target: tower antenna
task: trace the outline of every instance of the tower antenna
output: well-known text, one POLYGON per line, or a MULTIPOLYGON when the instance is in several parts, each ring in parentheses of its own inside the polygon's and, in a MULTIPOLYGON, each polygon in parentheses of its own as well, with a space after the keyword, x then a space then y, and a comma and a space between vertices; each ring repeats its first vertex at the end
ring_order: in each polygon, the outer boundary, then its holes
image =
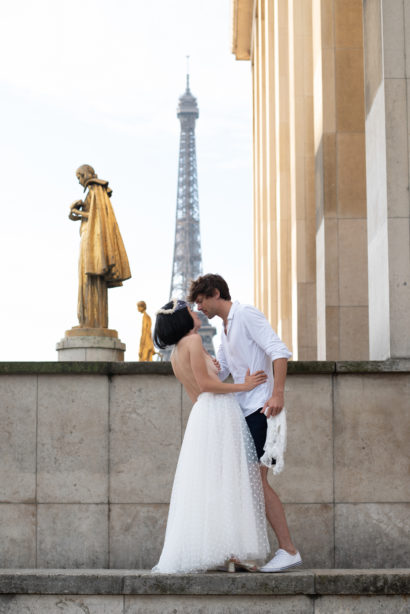
POLYGON ((189 90, 189 62, 190 56, 188 55, 186 55, 187 70, 186 79, 186 88, 188 92, 189 90))

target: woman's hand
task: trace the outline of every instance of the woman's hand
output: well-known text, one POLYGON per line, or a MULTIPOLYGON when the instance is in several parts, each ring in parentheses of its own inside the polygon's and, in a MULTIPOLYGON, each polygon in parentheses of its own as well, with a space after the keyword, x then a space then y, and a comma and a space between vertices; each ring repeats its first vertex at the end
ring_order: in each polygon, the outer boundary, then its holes
POLYGON ((261 370, 254 372, 256 373, 250 374, 249 367, 248 369, 245 378, 244 382, 245 390, 249 391, 253 389, 259 385, 265 383, 267 379, 267 376, 265 372, 261 370))
POLYGON ((212 360, 214 364, 217 369, 218 373, 221 369, 220 364, 218 360, 216 358, 212 357, 212 360))

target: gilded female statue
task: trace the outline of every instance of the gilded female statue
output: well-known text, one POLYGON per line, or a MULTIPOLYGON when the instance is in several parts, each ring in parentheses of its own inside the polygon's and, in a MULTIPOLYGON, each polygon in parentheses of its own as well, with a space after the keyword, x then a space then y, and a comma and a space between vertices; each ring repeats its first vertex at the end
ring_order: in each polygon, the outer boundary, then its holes
POLYGON ((69 218, 74 221, 81 221, 80 233, 81 239, 79 265, 78 316, 79 328, 96 329, 108 328, 108 302, 107 289, 112 287, 121 286, 123 281, 130 278, 131 274, 127 256, 110 200, 112 190, 108 186, 108 181, 99 179, 93 168, 88 165, 82 165, 77 169, 76 174, 79 182, 88 192, 84 201, 78 200, 71 204, 69 218))

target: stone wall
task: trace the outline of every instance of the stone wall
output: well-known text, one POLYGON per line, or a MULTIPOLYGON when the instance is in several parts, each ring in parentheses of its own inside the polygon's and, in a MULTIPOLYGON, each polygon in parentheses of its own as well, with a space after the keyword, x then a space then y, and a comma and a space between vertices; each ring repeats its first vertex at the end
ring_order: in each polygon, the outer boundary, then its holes
MULTIPOLYGON (((170 493, 181 441, 191 405, 171 371, 168 363, 60 363, 0 363, 0 456, 0 563, 2 567, 27 568, 149 568, 157 561, 163 541, 170 493)), ((408 443, 410 432, 410 360, 381 363, 290 362, 286 390, 288 414, 288 448, 284 473, 271 480, 284 502, 293 537, 308 567, 341 567, 350 568, 405 567, 410 557, 410 495, 408 443)))

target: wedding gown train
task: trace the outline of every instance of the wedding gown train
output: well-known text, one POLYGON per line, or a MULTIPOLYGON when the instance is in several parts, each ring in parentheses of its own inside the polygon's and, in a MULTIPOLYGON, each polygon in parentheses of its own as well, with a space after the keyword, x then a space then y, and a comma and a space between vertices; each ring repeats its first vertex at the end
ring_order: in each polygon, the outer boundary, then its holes
POLYGON ((251 559, 265 559, 269 551, 266 527, 265 507, 259 466, 254 443, 241 410, 233 394, 201 393, 191 411, 181 449, 173 485, 164 545, 160 559, 153 572, 174 573, 205 570, 222 564, 232 555, 242 560, 251 559))

